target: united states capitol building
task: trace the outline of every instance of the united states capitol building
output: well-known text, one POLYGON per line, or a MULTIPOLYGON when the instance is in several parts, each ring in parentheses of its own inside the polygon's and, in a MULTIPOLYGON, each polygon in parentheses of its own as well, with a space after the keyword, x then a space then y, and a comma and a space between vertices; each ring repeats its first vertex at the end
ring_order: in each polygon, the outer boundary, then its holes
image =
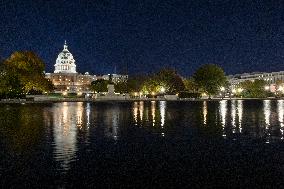
POLYGON ((55 67, 54 72, 55 73, 46 73, 46 78, 50 80, 53 84, 55 87, 55 92, 58 93, 90 93, 92 92, 90 88, 92 82, 98 79, 110 80, 109 79, 110 77, 113 83, 115 83, 125 81, 128 79, 128 75, 112 74, 108 74, 100 76, 94 75, 89 74, 89 72, 87 72, 83 74, 79 73, 76 71, 76 67, 75 60, 72 54, 68 49, 68 47, 66 41, 65 41, 62 52, 59 53, 54 66, 55 67))

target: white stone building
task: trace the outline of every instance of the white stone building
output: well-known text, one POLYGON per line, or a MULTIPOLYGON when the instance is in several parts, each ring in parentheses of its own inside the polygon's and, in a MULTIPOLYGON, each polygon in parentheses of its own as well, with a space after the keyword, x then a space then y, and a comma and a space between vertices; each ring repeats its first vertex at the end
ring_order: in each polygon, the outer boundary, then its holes
POLYGON ((263 72, 256 72, 239 74, 233 75, 229 75, 228 78, 230 85, 232 90, 236 88, 239 84, 245 81, 253 81, 258 79, 259 80, 263 80, 267 82, 267 86, 268 85, 271 92, 275 92, 276 88, 275 85, 277 81, 284 81, 284 71, 281 71, 277 72, 269 72, 271 73, 263 72))

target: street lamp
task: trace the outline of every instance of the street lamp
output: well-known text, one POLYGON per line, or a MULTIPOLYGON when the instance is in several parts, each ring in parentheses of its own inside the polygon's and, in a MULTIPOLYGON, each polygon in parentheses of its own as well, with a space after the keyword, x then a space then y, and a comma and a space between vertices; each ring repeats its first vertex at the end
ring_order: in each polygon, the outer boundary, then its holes
POLYGON ((237 91, 239 93, 240 93, 244 90, 242 88, 238 88, 237 91))
POLYGON ((161 87, 160 90, 161 93, 164 93, 165 92, 165 88, 163 87, 161 87))

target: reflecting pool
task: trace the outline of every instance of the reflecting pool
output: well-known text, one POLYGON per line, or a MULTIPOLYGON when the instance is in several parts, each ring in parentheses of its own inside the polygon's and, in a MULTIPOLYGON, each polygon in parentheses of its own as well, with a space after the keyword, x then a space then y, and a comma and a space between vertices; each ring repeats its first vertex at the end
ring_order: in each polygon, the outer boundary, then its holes
POLYGON ((254 187, 258 185, 265 186, 272 184, 282 186, 284 150, 283 146, 284 132, 284 100, 223 100, 221 101, 204 101, 182 102, 155 101, 115 102, 70 102, 43 104, 1 104, 0 111, 0 143, 1 151, 0 172, 1 186, 12 187, 22 186, 27 187, 57 187, 65 188, 82 186, 87 187, 131 187, 135 186, 154 187, 166 186, 170 187, 199 186, 206 184, 210 186, 223 186, 254 187))

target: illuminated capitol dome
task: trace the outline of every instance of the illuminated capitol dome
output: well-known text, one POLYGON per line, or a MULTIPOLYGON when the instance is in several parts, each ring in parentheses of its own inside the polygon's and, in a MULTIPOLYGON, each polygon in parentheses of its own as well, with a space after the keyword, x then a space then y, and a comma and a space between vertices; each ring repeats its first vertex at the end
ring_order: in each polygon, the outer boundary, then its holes
POLYGON ((62 52, 60 52, 56 60, 55 68, 54 73, 77 73, 76 70, 75 60, 74 60, 73 56, 68 49, 68 47, 65 40, 65 42, 64 47, 62 52))
MULTIPOLYGON (((68 49, 68 47, 65 40, 64 48, 58 55, 56 61, 54 73, 47 73, 46 72, 45 77, 53 83, 55 89, 54 90, 55 93, 67 93, 76 93, 80 94, 87 93, 92 93, 91 87, 91 83, 96 80, 99 79, 109 80, 110 76, 110 74, 97 77, 96 75, 90 75, 89 72, 85 72, 85 74, 78 73, 76 70, 75 60, 74 60, 73 56, 68 49)), ((126 81, 128 77, 127 75, 111 74, 112 76, 112 81, 115 83, 122 81, 126 81)))

